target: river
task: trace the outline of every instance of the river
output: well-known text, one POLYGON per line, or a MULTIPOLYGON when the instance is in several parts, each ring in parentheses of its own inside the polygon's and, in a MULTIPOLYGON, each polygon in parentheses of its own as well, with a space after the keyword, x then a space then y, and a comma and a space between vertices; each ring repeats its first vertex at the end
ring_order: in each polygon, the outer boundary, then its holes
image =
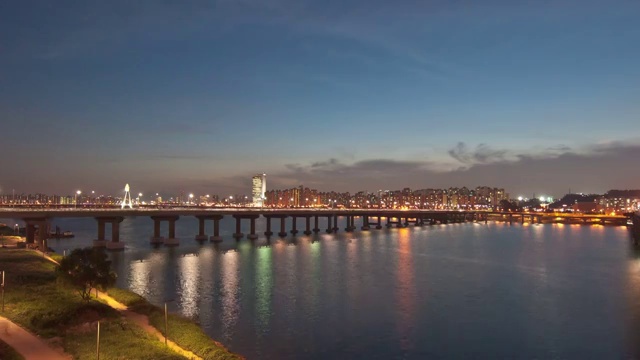
MULTIPOLYGON (((549 224, 467 223, 345 233, 342 218, 340 233, 282 238, 233 241, 233 222, 226 217, 220 225, 224 243, 196 242, 197 220, 185 216, 177 222, 178 247, 152 247, 148 242, 153 226, 150 218, 125 218, 119 234, 127 246, 125 251, 111 254, 120 287, 128 288, 160 306, 167 300, 170 310, 198 321, 209 335, 249 359, 399 359, 448 358, 571 359, 640 357, 640 252, 631 243, 626 227, 549 224)), ((48 245, 59 252, 90 244, 96 235, 95 219, 54 219, 53 225, 77 234, 73 239, 50 240, 48 245)), ((258 229, 264 229, 263 219, 258 220, 258 229)))

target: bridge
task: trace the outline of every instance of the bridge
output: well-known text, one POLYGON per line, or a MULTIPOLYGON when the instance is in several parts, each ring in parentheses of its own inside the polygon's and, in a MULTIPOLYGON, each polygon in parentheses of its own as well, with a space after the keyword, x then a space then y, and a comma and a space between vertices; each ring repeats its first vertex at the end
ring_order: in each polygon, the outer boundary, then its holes
POLYGON ((154 221, 153 233, 150 239, 150 244, 179 245, 179 241, 175 235, 175 223, 182 216, 193 216, 199 220, 199 228, 195 240, 218 242, 223 240, 220 234, 219 223, 226 215, 235 218, 235 231, 232 235, 237 241, 245 236, 241 231, 241 221, 249 221, 250 225, 249 239, 257 239, 256 219, 262 216, 266 219, 265 237, 273 236, 272 219, 281 224, 277 235, 283 237, 290 233, 294 235, 299 234, 297 219, 304 219, 304 234, 309 235, 320 232, 319 219, 325 216, 327 224, 326 233, 334 233, 338 231, 338 218, 344 218, 346 232, 356 231, 355 219, 360 217, 362 225, 359 230, 380 229, 384 226, 401 228, 411 225, 418 226, 476 221, 500 220, 512 222, 576 222, 587 224, 611 224, 624 225, 628 221, 626 216, 583 215, 571 214, 493 212, 489 211, 466 211, 375 209, 341 209, 291 208, 287 209, 273 208, 218 208, 204 207, 162 208, 140 208, 128 209, 89 207, 77 208, 40 207, 34 208, 17 207, 13 208, 0 208, 0 218, 20 219, 26 223, 26 243, 35 243, 43 249, 49 230, 51 218, 95 218, 97 225, 97 237, 93 242, 94 247, 105 247, 111 250, 124 250, 124 243, 120 242, 119 225, 125 217, 148 216, 154 221), (213 221, 213 236, 206 235, 205 226, 207 221, 213 221), (168 234, 161 236, 161 222, 168 222, 168 234), (285 224, 285 218, 292 218, 291 228, 288 233, 285 224), (111 239, 106 239, 106 225, 111 226, 111 239))

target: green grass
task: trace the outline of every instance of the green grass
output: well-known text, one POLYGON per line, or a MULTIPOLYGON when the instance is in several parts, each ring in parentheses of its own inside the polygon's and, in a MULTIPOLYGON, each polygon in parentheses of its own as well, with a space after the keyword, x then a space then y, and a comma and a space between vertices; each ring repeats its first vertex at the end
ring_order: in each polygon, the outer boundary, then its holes
POLYGON ((146 302, 146 299, 139 295, 133 292, 126 290, 114 287, 108 289, 108 295, 109 295, 119 302, 127 306, 134 306, 134 305, 146 302))
MULTIPOLYGON (((184 359, 183 357, 167 349, 164 344, 141 329, 123 318, 104 321, 100 325, 100 359, 118 359, 163 360, 184 359)), ((77 359, 94 359, 96 354, 97 324, 93 324, 87 328, 79 329, 70 332, 70 335, 65 338, 64 346, 67 351, 75 355, 77 359)))
POLYGON ((0 249, 0 270, 6 271, 5 303, 5 311, 3 315, 31 331, 45 338, 61 337, 66 352, 70 354, 76 359, 95 359, 96 335, 95 328, 97 321, 101 320, 101 359, 181 359, 179 355, 165 348, 162 343, 146 334, 143 330, 123 319, 117 311, 100 302, 94 301, 83 301, 78 292, 57 281, 54 271, 55 265, 32 251, 13 249, 0 249))
POLYGON ((54 260, 58 262, 60 262, 63 258, 64 257, 60 254, 56 253, 50 253, 49 256, 54 260))
MULTIPOLYGON (((220 344, 214 341, 201 329, 199 325, 188 319, 171 313, 168 317, 169 339, 186 349, 207 360, 220 360, 241 359, 241 357, 228 351, 220 344)), ((118 301, 126 305, 132 310, 138 313, 148 315, 150 324, 164 334, 165 332, 164 310, 151 304, 144 298, 132 292, 117 288, 112 288, 108 290, 108 294, 118 301)))
POLYGON ((24 357, 23 357, 7 344, 1 340, 0 341, 0 359, 7 360, 24 360, 24 357))

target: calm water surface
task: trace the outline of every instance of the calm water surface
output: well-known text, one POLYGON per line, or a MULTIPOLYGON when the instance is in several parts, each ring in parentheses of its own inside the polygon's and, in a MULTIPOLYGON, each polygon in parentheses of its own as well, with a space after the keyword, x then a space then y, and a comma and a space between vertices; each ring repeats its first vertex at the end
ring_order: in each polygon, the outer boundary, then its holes
MULTIPOLYGON (((640 358, 640 253, 631 246, 627 230, 623 227, 564 225, 452 224, 332 235, 302 236, 280 240, 232 241, 233 224, 229 218, 222 226, 225 241, 220 245, 196 243, 197 220, 184 217, 176 225, 181 244, 178 248, 152 247, 147 243, 153 224, 148 218, 127 218, 121 225, 121 239, 127 243, 126 251, 111 254, 120 285, 136 292, 158 305, 169 299, 170 309, 198 321, 209 335, 250 359, 358 359, 489 358, 553 359, 640 358)), ((50 241, 50 246, 59 251, 90 245, 97 231, 94 219, 56 219, 53 224, 76 233, 76 239, 50 241)))

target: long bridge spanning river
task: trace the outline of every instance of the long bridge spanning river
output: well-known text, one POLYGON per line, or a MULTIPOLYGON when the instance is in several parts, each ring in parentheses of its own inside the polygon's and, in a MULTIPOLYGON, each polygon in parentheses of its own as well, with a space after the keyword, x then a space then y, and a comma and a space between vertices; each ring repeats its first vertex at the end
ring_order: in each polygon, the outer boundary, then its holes
POLYGON ((303 234, 308 235, 322 231, 333 233, 339 231, 338 218, 344 219, 344 231, 351 232, 356 230, 356 219, 361 220, 360 230, 365 231, 390 227, 420 226, 474 221, 474 222, 494 220, 498 221, 539 223, 546 222, 560 222, 565 223, 626 225, 632 215, 590 215, 559 213, 526 213, 482 211, 401 210, 393 209, 317 209, 301 208, 283 209, 261 208, 213 208, 191 207, 165 209, 161 208, 146 208, 124 209, 102 208, 0 208, 0 218, 20 219, 26 223, 26 243, 37 243, 39 247, 43 248, 48 234, 51 218, 95 218, 97 222, 97 237, 93 242, 93 246, 116 250, 124 249, 124 243, 120 242, 119 225, 125 217, 148 216, 154 221, 153 232, 149 240, 152 244, 179 245, 179 241, 175 235, 175 223, 182 216, 195 216, 199 221, 199 228, 195 240, 219 242, 223 240, 220 234, 220 222, 226 215, 235 218, 235 231, 232 235, 237 241, 245 236, 241 231, 242 220, 250 222, 250 230, 246 237, 255 240, 258 236, 256 230, 256 219, 262 216, 266 219, 265 237, 273 236, 272 219, 280 225, 277 235, 281 237, 298 234, 298 219, 303 219, 303 234), (207 221, 213 221, 213 233, 209 237, 205 230, 207 221), (168 222, 168 234, 161 236, 161 222, 168 222), (322 217, 326 218, 327 229, 319 229, 319 220, 322 217), (106 227, 108 223, 111 227, 111 239, 106 239, 106 227), (284 221, 291 217, 291 228, 288 233, 284 221))

